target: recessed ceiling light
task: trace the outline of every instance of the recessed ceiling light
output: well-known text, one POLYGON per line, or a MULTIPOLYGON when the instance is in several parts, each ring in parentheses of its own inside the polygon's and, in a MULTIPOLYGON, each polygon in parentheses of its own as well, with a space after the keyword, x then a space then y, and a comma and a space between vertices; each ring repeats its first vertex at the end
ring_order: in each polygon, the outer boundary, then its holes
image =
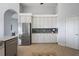
POLYGON ((43 5, 45 3, 40 3, 40 5, 43 5))

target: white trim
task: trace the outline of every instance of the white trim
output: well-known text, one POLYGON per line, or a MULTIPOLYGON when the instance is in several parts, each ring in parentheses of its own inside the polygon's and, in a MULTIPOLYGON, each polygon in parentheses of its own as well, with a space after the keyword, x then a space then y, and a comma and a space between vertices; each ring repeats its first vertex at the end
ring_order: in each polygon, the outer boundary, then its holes
POLYGON ((21 13, 18 15, 23 15, 32 16, 32 13, 21 13))
POLYGON ((24 15, 36 17, 57 17, 57 15, 50 15, 52 14, 45 15, 34 15, 31 13, 19 13, 19 15, 24 15))
POLYGON ((33 17, 57 17, 57 15, 33 15, 33 17))

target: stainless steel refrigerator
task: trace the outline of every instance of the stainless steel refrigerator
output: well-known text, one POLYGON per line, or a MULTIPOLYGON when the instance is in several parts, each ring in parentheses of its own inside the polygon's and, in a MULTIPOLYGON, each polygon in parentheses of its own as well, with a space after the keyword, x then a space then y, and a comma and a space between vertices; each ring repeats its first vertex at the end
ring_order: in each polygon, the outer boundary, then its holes
POLYGON ((22 23, 22 32, 21 41, 21 45, 30 45, 31 43, 31 23, 22 23))

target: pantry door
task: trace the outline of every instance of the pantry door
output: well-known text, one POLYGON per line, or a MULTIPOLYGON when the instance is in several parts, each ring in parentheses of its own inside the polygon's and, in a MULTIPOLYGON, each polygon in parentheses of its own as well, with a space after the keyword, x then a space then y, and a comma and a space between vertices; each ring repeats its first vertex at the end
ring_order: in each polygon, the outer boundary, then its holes
POLYGON ((79 18, 77 17, 70 17, 66 18, 66 46, 71 48, 78 49, 79 49, 79 18))

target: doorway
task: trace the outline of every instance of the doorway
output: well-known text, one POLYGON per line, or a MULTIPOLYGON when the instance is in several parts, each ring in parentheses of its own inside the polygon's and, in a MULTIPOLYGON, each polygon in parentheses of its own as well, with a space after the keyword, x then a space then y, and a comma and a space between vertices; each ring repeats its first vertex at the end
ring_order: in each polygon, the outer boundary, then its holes
POLYGON ((11 9, 7 10, 4 14, 4 36, 14 36, 18 34, 18 16, 17 12, 11 9))

